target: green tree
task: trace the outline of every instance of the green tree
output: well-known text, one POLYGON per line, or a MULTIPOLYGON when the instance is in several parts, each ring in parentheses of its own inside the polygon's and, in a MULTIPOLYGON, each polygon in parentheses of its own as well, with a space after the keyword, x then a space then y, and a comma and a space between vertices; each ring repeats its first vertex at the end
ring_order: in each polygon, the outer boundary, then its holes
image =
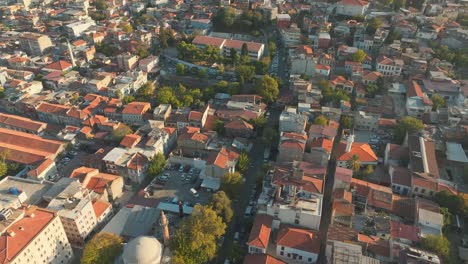
POLYGON ((244 180, 242 176, 239 172, 235 172, 233 173, 226 173, 221 179, 221 187, 220 189, 226 193, 231 199, 237 197, 242 187, 243 181, 244 180))
POLYGON ((3 177, 7 175, 8 169, 7 163, 4 161, 0 161, 0 177, 3 177))
POLYGON ((314 124, 325 126, 328 124, 328 120, 325 116, 321 115, 320 115, 316 117, 314 121, 314 124))
POLYGON ((122 100, 122 101, 124 104, 128 104, 135 101, 135 97, 131 95, 129 95, 125 96, 122 100))
POLYGON ((268 47, 269 55, 271 58, 275 57, 277 52, 277 48, 275 42, 273 41, 269 41, 268 43, 268 47))
POLYGON ((233 48, 231 48, 230 51, 230 56, 231 64, 236 65, 238 62, 240 58, 238 54, 237 55, 237 51, 233 48))
POLYGON ((399 10, 401 8, 405 8, 406 4, 406 0, 394 0, 393 3, 393 7, 395 11, 399 10))
POLYGON ((251 119, 249 122, 253 125, 255 130, 258 133, 256 134, 261 134, 266 126, 268 121, 266 117, 261 116, 254 119, 251 119))
POLYGON ((255 68, 254 66, 242 65, 237 67, 236 72, 241 84, 243 84, 251 81, 255 74, 255 68))
POLYGON ((359 49, 357 51, 349 56, 349 59, 352 61, 362 63, 366 57, 367 55, 363 50, 359 49))
POLYGON ((250 160, 248 154, 246 152, 242 152, 239 156, 238 163, 237 165, 240 172, 244 172, 248 169, 250 162, 250 160))
POLYGON ((446 106, 446 102, 444 98, 441 96, 437 94, 433 94, 435 95, 432 95, 431 99, 433 103, 433 106, 432 110, 434 111, 438 111, 437 110, 446 106))
POLYGON ((123 123, 120 123, 119 127, 116 128, 112 133, 112 137, 114 141, 119 142, 127 135, 133 133, 132 129, 130 127, 123 123))
POLYGON ((236 19, 236 11, 235 9, 231 7, 226 7, 228 8, 223 8, 219 9, 213 20, 214 27, 218 29, 223 29, 225 30, 233 26, 234 23, 236 19))
POLYGON ((361 163, 358 155, 353 155, 349 161, 347 162, 348 168, 351 168, 355 173, 359 172, 361 167, 361 163))
POLYGON ((110 233, 98 233, 85 245, 82 256, 81 260, 81 264, 93 264, 97 263, 104 264, 113 264, 115 260, 122 252, 123 247, 122 245, 123 241, 121 237, 110 233))
POLYGON ((184 64, 180 63, 179 62, 176 66, 176 71, 177 75, 185 75, 186 71, 186 68, 184 64))
POLYGON ((442 207, 448 208, 451 213, 455 215, 464 215, 465 204, 465 200, 460 196, 455 195, 448 192, 448 191, 444 190, 444 191, 439 192, 434 195, 433 200, 437 203, 442 207))
POLYGON ((242 58, 244 56, 249 56, 248 47, 247 48, 247 43, 243 43, 241 47, 241 54, 242 58))
POLYGON ((389 33, 386 39, 385 38, 385 43, 387 44, 391 44, 396 40, 400 40, 401 38, 401 34, 399 32, 392 29, 389 33))
POLYGON ((407 116, 399 120, 396 127, 394 131, 394 138, 397 143, 402 143, 405 137, 407 132, 412 132, 421 130, 425 127, 421 120, 411 117, 407 116))
POLYGON ((180 103, 177 98, 174 94, 173 89, 170 87, 167 86, 159 88, 156 94, 156 99, 157 103, 162 104, 171 104, 172 106, 176 106, 180 105, 180 103))
POLYGON ((158 153, 150 160, 148 168, 148 173, 151 178, 153 178, 160 174, 163 170, 166 165, 166 160, 165 156, 161 153, 158 153))
POLYGON ((429 235, 427 236, 422 238, 422 240, 421 245, 423 249, 430 251, 435 252, 440 256, 444 258, 448 258, 450 251, 450 243, 448 239, 444 236, 440 235, 439 236, 433 235, 429 235))
POLYGON ((267 127, 263 130, 262 137, 263 142, 269 146, 272 146, 277 145, 277 144, 279 140, 279 135, 277 130, 271 127, 267 127))
POLYGON ((205 79, 208 75, 208 70, 205 68, 201 70, 198 72, 198 77, 201 79, 205 79))
POLYGON ((128 23, 121 23, 120 26, 122 28, 122 32, 123 31, 128 34, 133 32, 133 28, 131 24, 127 22, 128 23))
POLYGON ((446 60, 444 61, 452 62, 455 58, 456 54, 445 45, 441 45, 443 46, 439 46, 434 49, 435 54, 433 55, 437 58, 441 60, 446 60))
POLYGON ((211 208, 219 215, 223 218, 224 223, 229 224, 234 214, 233 212, 232 205, 231 201, 224 191, 217 191, 212 197, 210 203, 211 208))
POLYGON ((279 94, 279 89, 278 84, 275 79, 265 74, 262 78, 257 80, 255 88, 256 89, 256 93, 263 97, 264 100, 269 103, 275 101, 277 98, 279 94))
POLYGON ((196 205, 191 215, 183 220, 171 240, 171 249, 173 252, 173 256, 172 263, 177 264, 191 264, 208 263, 216 256, 218 239, 225 233, 226 225, 221 217, 217 215, 216 211, 207 206, 196 205))
POLYGON ((218 135, 223 136, 225 135, 225 130, 224 123, 223 121, 218 119, 214 123, 214 131, 216 131, 218 135))
POLYGON ((343 129, 351 129, 353 125, 353 118, 349 116, 342 116, 340 120, 340 122, 343 127, 343 129))
POLYGON ((379 18, 375 17, 372 18, 371 18, 367 21, 367 25, 366 32, 368 35, 373 35, 376 33, 377 29, 381 27, 383 23, 382 22, 379 18))

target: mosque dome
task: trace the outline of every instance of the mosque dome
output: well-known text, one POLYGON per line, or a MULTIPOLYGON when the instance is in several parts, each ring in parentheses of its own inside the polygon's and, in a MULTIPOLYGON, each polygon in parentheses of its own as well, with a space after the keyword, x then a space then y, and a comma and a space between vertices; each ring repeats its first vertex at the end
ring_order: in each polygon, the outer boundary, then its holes
POLYGON ((163 252, 163 246, 156 238, 147 236, 140 236, 135 238, 125 245, 124 248, 122 257, 124 264, 160 264, 163 252))

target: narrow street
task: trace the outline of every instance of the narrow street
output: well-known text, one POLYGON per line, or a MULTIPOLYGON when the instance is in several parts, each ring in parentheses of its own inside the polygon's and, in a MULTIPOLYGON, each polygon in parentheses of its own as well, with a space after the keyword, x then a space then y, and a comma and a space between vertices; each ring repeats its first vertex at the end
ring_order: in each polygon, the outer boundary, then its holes
MULTIPOLYGON (((234 236, 235 232, 241 232, 240 227, 244 225, 245 223, 244 213, 249 203, 250 198, 256 186, 256 182, 257 174, 263 172, 263 155, 266 146, 264 145, 259 136, 255 141, 253 146, 249 154, 250 163, 249 168, 244 175, 246 181, 245 182, 241 192, 238 197, 237 202, 233 203, 234 216, 226 231, 223 245, 219 248, 217 263, 224 264, 225 259, 229 256, 229 251, 234 242, 234 236)), ((271 111, 271 114, 267 126, 273 127, 278 125, 280 111, 271 111)), ((246 230, 247 236, 250 232, 250 230, 246 230)))
POLYGON ((342 134, 343 129, 341 123, 338 129, 337 135, 334 140, 330 157, 331 157, 328 164, 326 177, 325 184, 323 200, 322 209, 322 213, 320 226, 319 235, 322 244, 318 260, 318 263, 326 263, 326 258, 325 253, 327 238, 328 230, 331 220, 332 213, 331 209, 332 205, 332 197, 334 180, 334 176, 336 169, 336 154, 339 144, 341 140, 342 134))

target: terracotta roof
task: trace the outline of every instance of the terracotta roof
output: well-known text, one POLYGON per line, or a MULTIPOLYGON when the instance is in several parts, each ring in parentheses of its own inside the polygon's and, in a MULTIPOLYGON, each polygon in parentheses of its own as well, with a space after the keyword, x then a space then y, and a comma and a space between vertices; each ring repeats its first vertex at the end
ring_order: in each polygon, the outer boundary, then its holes
POLYGON ((331 153, 332 145, 333 145, 333 141, 325 138, 317 138, 313 140, 311 144, 311 148, 321 148, 328 152, 329 153, 331 153))
POLYGON ((283 132, 281 136, 282 138, 286 138, 293 139, 301 141, 306 141, 307 139, 307 135, 303 134, 296 133, 292 132, 283 132))
POLYGON ((265 44, 253 42, 246 42, 238 40, 231 39, 227 39, 225 43, 224 42, 224 47, 229 48, 233 48, 239 50, 241 50, 243 44, 246 44, 248 51, 253 52, 259 52, 263 45, 265 44))
POLYGON ((312 124, 309 129, 308 134, 309 132, 309 136, 311 136, 311 134, 316 134, 328 137, 333 138, 336 136, 337 132, 337 128, 334 127, 330 125, 326 126, 312 124))
POLYGON ((418 226, 408 225, 402 223, 397 221, 391 220, 390 221, 390 234, 392 239, 400 238, 412 241, 413 242, 418 243, 420 240, 419 233, 420 235, 420 229, 418 226))
POLYGON ((305 149, 305 143, 299 142, 295 140, 284 140, 280 145, 280 149, 298 149, 302 151, 306 150, 305 149))
POLYGON ((318 237, 318 234, 311 230, 300 229, 298 228, 285 226, 281 225, 276 241, 277 245, 295 249, 312 253, 318 254, 320 250, 321 241, 318 237))
POLYGON ((176 133, 176 128, 169 127, 165 127, 161 129, 163 130, 170 135, 172 135, 175 131, 176 133))
POLYGON ((358 234, 358 242, 360 242, 364 244, 364 248, 368 251, 380 256, 390 257, 390 249, 389 242, 379 238, 380 237, 374 236, 369 236, 362 234, 358 234))
POLYGON ((148 111, 151 107, 151 104, 147 102, 130 102, 132 103, 127 104, 122 111, 122 115, 123 114, 141 115, 148 111))
POLYGON ((339 225, 333 225, 329 227, 327 236, 328 240, 343 241, 354 241, 358 235, 358 231, 354 229, 347 227, 339 225))
POLYGON ((223 126, 227 129, 244 129, 253 130, 253 125, 250 124, 243 120, 234 120, 232 121, 227 123, 223 126))
POLYGON ((360 161, 363 162, 377 162, 378 158, 374 152, 371 148, 368 143, 354 142, 351 147, 351 150, 348 152, 344 151, 346 150, 346 142, 340 142, 340 143, 337 150, 337 156, 339 161, 346 161, 351 160, 351 159, 353 155, 357 155, 358 156, 360 161))
POLYGON ((333 211, 333 213, 336 217, 338 215, 341 216, 352 216, 354 213, 354 204, 342 201, 333 201, 332 207, 333 211))
POLYGON ((83 46, 85 46, 87 44, 86 41, 80 39, 78 40, 77 40, 71 43, 73 44, 73 45, 78 47, 83 46))
POLYGON ((331 67, 327 65, 317 64, 316 67, 316 69, 321 70, 329 70, 327 71, 331 70, 331 67))
POLYGON ((281 260, 273 257, 269 255, 263 254, 247 254, 244 259, 244 260, 243 264, 286 264, 286 262, 284 262, 281 260))
POLYGON ((128 135, 127 135, 121 140, 120 145, 124 147, 131 148, 133 147, 140 142, 141 138, 141 136, 134 134, 130 134, 128 135))
POLYGON ((111 207, 111 204, 100 200, 96 200, 98 201, 93 202, 93 209, 97 218, 101 217, 104 212, 110 207, 111 207))
POLYGON ((66 61, 60 60, 59 61, 52 63, 44 67, 43 69, 53 70, 58 71, 64 71, 73 66, 72 64, 66 61))
POLYGON ((86 186, 86 188, 95 192, 96 193, 103 194, 107 187, 110 182, 109 180, 101 178, 96 177, 92 177, 86 186))
POLYGON ((376 81, 381 77, 383 77, 383 74, 382 73, 375 71, 373 71, 368 73, 363 76, 363 79, 371 81, 376 81))
POLYGON ((92 128, 88 126, 84 126, 80 129, 80 133, 81 133, 85 135, 90 135, 92 131, 92 128))
POLYGON ((33 131, 38 132, 42 129, 43 129, 48 125, 45 123, 41 122, 32 120, 28 118, 26 118, 19 116, 0 113, 0 123, 10 126, 29 130, 33 131))
POLYGON ((181 134, 187 133, 188 134, 198 133, 200 132, 200 128, 196 127, 186 126, 185 127, 181 129, 181 134))
POLYGON ((391 128, 396 127, 397 123, 396 119, 380 118, 379 117, 378 123, 379 127, 386 127, 391 128))
POLYGON ((42 209, 38 208, 34 210, 34 216, 32 217, 25 216, 20 219, 8 227, 4 233, 0 237, 0 263, 11 263, 14 258, 20 254, 36 236, 40 233, 57 217, 55 213, 42 209), (14 236, 9 235, 8 232, 14 232, 14 236))
POLYGON ((335 86, 338 84, 350 86, 354 86, 354 82, 350 80, 347 80, 344 76, 338 75, 340 76, 336 76, 332 81, 331 79, 331 83, 334 87, 335 86))
POLYGON ((345 201, 349 203, 352 203, 352 192, 349 191, 343 188, 338 188, 333 191, 333 199, 336 200, 341 200, 345 201))
POLYGON ((54 158, 62 149, 63 143, 59 141, 45 139, 39 136, 17 131, 1 128, 0 129, 0 152, 5 151, 9 154, 7 160, 13 161, 24 164, 29 164, 44 160, 46 158, 54 158))
POLYGON ((30 177, 36 178, 54 163, 55 162, 51 159, 47 158, 42 162, 34 169, 30 170, 27 174, 29 178, 30 177))
POLYGON ((254 247, 266 249, 268 247, 268 243, 270 238, 270 234, 272 226, 273 218, 272 216, 260 214, 257 214, 254 220, 253 226, 250 233, 249 238, 246 243, 250 246, 254 246, 254 247))
POLYGON ((224 44, 225 40, 226 39, 213 37, 205 36, 197 36, 193 39, 192 44, 197 45, 209 45, 217 47, 221 47, 224 44))
POLYGON ((392 184, 396 184, 404 186, 407 186, 411 188, 411 181, 412 175, 411 177, 411 172, 408 168, 404 167, 394 167, 394 171, 391 177, 392 184))
POLYGON ((337 165, 336 169, 335 174, 334 176, 335 180, 339 180, 345 182, 351 183, 352 179, 353 171, 350 169, 339 167, 337 165))
POLYGON ((194 121, 201 121, 203 116, 203 113, 196 111, 190 111, 189 116, 188 114, 188 119, 194 121))
POLYGON ((70 108, 70 107, 58 104, 54 104, 43 102, 36 108, 36 111, 40 112, 49 113, 57 115, 66 115, 66 114, 70 108))
POLYGON ((226 168, 230 160, 235 160, 238 158, 239 154, 233 151, 229 151, 224 148, 223 146, 219 152, 214 152, 208 157, 207 162, 208 164, 212 164, 220 168, 226 168))
POLYGON ((129 161, 127 165, 127 168, 134 170, 140 170, 147 164, 149 160, 143 155, 139 153, 135 153, 131 159, 129 161))

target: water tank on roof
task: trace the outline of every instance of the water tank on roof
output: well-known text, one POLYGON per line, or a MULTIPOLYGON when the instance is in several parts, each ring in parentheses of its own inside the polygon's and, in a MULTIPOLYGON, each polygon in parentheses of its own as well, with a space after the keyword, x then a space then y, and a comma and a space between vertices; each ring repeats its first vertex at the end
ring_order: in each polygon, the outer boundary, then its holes
POLYGON ((17 196, 21 193, 19 189, 16 187, 10 187, 9 189, 9 193, 13 195, 17 196))

